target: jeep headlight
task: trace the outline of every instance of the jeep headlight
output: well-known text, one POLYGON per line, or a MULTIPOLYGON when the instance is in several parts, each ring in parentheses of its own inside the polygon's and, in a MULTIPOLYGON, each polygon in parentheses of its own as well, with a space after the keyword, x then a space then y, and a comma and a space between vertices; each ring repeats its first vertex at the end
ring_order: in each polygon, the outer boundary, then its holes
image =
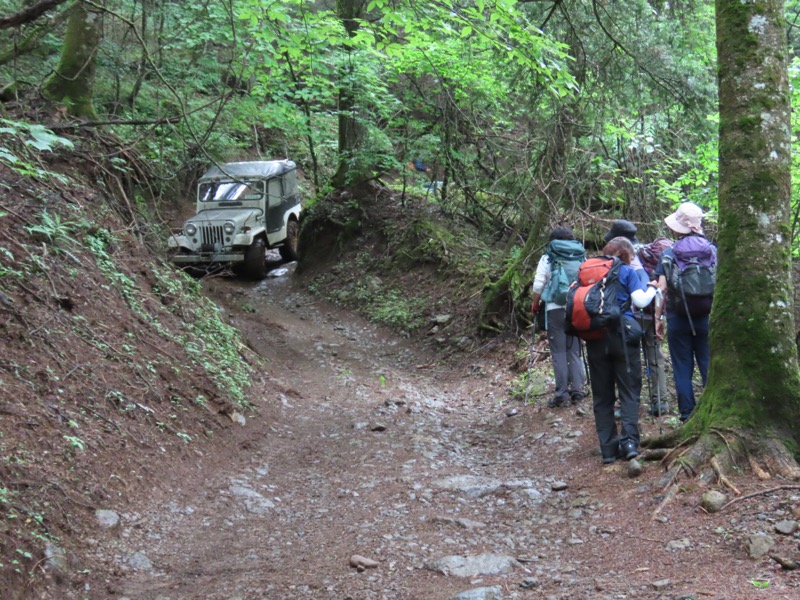
POLYGON ((226 221, 223 226, 223 230, 226 234, 230 235, 234 233, 235 229, 235 223, 232 221, 226 221))
POLYGON ((191 223, 187 223, 184 228, 184 230, 187 236, 192 236, 197 232, 197 228, 195 224, 191 223))

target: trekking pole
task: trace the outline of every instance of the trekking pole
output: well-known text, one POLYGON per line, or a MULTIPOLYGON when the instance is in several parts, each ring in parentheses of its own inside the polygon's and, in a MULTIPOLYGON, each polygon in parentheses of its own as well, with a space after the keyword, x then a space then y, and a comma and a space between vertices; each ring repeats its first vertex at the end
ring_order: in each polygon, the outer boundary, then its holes
POLYGON ((657 346, 660 342, 657 337, 657 321, 654 314, 653 323, 653 343, 654 341, 653 353, 655 365, 656 380, 655 384, 657 405, 657 418, 659 425, 659 435, 663 435, 663 423, 661 419, 662 415, 662 403, 660 391, 660 375, 658 366, 657 351, 657 346))
POLYGON ((663 423, 661 419, 662 415, 661 410, 662 405, 660 391, 660 374, 658 369, 657 346, 660 342, 657 336, 657 323, 656 314, 659 310, 662 300, 662 294, 661 290, 657 288, 655 299, 655 309, 653 317, 653 340, 654 344, 653 351, 656 373, 656 385, 657 413, 657 419, 659 423, 659 435, 663 435, 663 423))
POLYGON ((689 321, 690 327, 693 337, 696 336, 696 333, 690 313, 687 299, 682 287, 680 288, 681 296, 683 300, 683 303, 687 318, 689 321))
POLYGON ((585 346, 583 342, 580 338, 575 337, 574 339, 579 343, 580 356, 583 363, 586 377, 586 385, 587 383, 591 391, 591 384, 590 373, 588 365, 588 361, 585 355, 585 346))
POLYGON ((631 375, 630 363, 626 346, 625 325, 625 314, 631 307, 631 302, 629 298, 622 308, 619 324, 620 328, 620 332, 622 341, 623 353, 625 360, 626 368, 626 372, 631 375))
MULTIPOLYGON (((648 402, 651 403, 652 395, 651 370, 649 353, 647 347, 647 339, 645 334, 644 319, 644 310, 640 308, 639 313, 640 327, 642 330, 642 337, 641 341, 642 353, 644 358, 645 368, 645 374, 647 381, 648 402)), ((655 319, 653 319, 654 323, 655 319)))
MULTIPOLYGON (((526 379, 524 402, 527 406, 530 386, 530 381, 534 358, 534 350, 536 335, 536 326, 535 322, 531 329, 531 340, 529 348, 529 361, 526 379)), ((536 315, 535 319, 539 319, 539 315, 536 315)))

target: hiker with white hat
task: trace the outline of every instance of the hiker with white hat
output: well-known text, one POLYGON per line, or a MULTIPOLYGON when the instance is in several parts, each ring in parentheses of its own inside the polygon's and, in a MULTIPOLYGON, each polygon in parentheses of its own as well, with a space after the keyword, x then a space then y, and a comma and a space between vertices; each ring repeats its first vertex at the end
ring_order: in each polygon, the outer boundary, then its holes
MULTIPOLYGON (((672 248, 665 249, 654 271, 660 289, 668 291, 665 307, 666 313, 667 340, 671 358, 680 418, 683 423, 689 418, 696 404, 692 381, 694 365, 696 361, 704 386, 707 380, 710 357, 708 336, 710 315, 715 284, 717 256, 715 247, 703 234, 702 221, 704 214, 700 207, 690 202, 684 202, 671 214, 664 219, 676 240, 672 248)), ((656 314, 659 334, 663 337, 663 325, 660 307, 656 314)))

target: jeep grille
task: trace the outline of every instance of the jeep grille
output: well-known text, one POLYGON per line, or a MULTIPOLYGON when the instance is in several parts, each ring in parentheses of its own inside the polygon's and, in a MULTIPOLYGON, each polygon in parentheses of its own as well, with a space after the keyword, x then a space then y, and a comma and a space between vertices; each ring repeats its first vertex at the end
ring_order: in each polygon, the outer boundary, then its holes
POLYGON ((224 247, 224 236, 223 227, 220 225, 200 225, 201 243, 205 246, 215 247, 218 243, 220 247, 224 247))

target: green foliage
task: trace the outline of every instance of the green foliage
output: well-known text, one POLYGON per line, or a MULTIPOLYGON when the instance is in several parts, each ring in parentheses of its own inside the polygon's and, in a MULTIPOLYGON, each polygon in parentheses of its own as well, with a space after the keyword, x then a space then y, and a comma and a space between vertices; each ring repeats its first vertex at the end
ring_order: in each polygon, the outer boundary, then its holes
POLYGON ((40 223, 25 228, 29 233, 41 235, 50 243, 56 246, 74 245, 77 243, 73 236, 79 229, 87 227, 89 223, 81 223, 66 221, 62 220, 60 214, 56 212, 50 212, 45 209, 42 213, 40 223))
POLYGON ((0 163, 4 164, 20 175, 41 179, 62 179, 62 176, 49 171, 36 164, 35 152, 50 152, 60 145, 71 150, 74 146, 70 140, 56 135, 51 131, 39 124, 32 124, 0 118, 0 163))
MULTIPOLYGON (((16 260, 14 255, 7 247, 0 246, 0 279, 10 275, 13 276, 21 276, 22 272, 14 266, 16 260)), ((4 217, 8 214, 0 210, 0 218, 4 217)))
POLYGON ((535 403, 536 396, 531 394, 531 390, 532 382, 537 378, 533 372, 524 372, 513 378, 509 385, 508 394, 510 400, 521 401, 526 401, 530 403, 535 403))
POLYGON ((533 278, 534 270, 532 269, 524 268, 524 249, 519 246, 515 246, 507 255, 505 263, 506 268, 514 265, 514 268, 508 285, 512 298, 516 299, 521 302, 524 302, 524 293, 529 287, 533 278))
POLYGON ((520 371, 510 382, 508 390, 508 400, 526 402, 534 405, 538 399, 547 394, 548 390, 547 378, 552 376, 552 370, 550 361, 540 364, 534 363, 532 353, 534 349, 532 344, 523 339, 515 354, 516 363, 525 369, 520 371))
POLYGON ((412 331, 420 327, 424 322, 424 314, 425 304, 423 299, 410 296, 408 290, 400 291, 391 289, 381 293, 371 294, 365 309, 366 314, 375 321, 403 331, 412 331))
MULTIPOLYGON (((201 293, 199 284, 183 272, 154 267, 153 272, 157 283, 152 290, 161 298, 171 311, 182 316, 186 329, 185 335, 179 340, 195 363, 201 366, 215 383, 223 397, 228 397, 243 406, 248 406, 249 372, 247 362, 241 359, 246 350, 237 330, 224 322, 219 308, 201 293)), ((206 399, 199 395, 194 403, 203 404, 206 399)))
POLYGON ((682 202, 691 201, 711 211, 716 211, 718 205, 717 188, 718 166, 718 155, 717 140, 713 139, 705 143, 698 145, 694 153, 690 154, 681 153, 665 159, 664 177, 657 177, 657 197, 666 204, 668 209, 672 209, 682 202))
MULTIPOLYGON (((204 296, 198 283, 183 272, 151 265, 152 273, 156 281, 152 292, 162 299, 162 310, 167 310, 180 315, 186 330, 178 341, 184 348, 194 363, 200 366, 216 384, 221 395, 245 406, 249 404, 247 393, 249 386, 249 373, 247 363, 241 359, 245 350, 237 330, 223 322, 219 308, 204 296)), ((147 309, 143 300, 144 291, 117 263, 114 256, 109 253, 115 235, 105 229, 99 229, 84 237, 84 242, 94 255, 98 266, 110 283, 124 298, 133 313, 165 339, 173 340, 173 334, 164 328, 157 314, 147 309)), ((155 376, 155 370, 152 364, 147 363, 137 366, 144 376, 155 376)))
POLYGON ((71 436, 65 435, 61 436, 69 443, 70 448, 81 451, 85 451, 85 442, 80 438, 76 436, 71 436))
POLYGON ((444 275, 456 273, 468 282, 482 282, 484 278, 494 271, 497 258, 491 250, 473 231, 446 220, 436 220, 428 218, 413 218, 410 222, 392 223, 386 227, 385 232, 393 246, 400 248, 397 259, 401 264, 410 264, 414 265, 427 264, 435 265, 438 271, 444 275))

